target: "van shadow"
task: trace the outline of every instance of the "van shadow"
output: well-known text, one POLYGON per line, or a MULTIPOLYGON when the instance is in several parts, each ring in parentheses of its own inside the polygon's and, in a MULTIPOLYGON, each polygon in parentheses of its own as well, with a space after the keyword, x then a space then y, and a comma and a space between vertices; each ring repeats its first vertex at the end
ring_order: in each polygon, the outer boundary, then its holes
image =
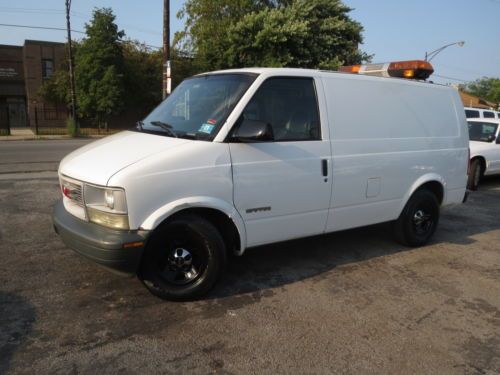
MULTIPOLYGON (((420 251, 416 249, 403 246, 394 241, 391 223, 384 223, 366 227, 269 245, 248 249, 244 256, 231 258, 225 275, 207 299, 214 299, 261 291, 286 285, 308 278, 317 277, 341 265, 354 264, 371 259, 409 250, 420 251)), ((472 194, 466 204, 447 207, 443 209, 438 229, 429 245, 440 244, 467 245, 476 242, 475 235, 500 229, 500 220, 495 219, 500 216, 500 177, 494 181, 487 181, 480 191, 472 194)))
POLYGON ((23 344, 32 331, 33 325, 36 319, 36 311, 32 304, 22 297, 12 293, 0 292, 0 374, 6 374, 11 365, 12 359, 16 352, 23 344))

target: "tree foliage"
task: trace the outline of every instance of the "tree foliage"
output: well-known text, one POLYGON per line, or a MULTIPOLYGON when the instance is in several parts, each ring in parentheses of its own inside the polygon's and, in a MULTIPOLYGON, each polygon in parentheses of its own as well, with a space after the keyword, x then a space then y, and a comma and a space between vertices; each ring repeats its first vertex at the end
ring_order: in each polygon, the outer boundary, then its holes
POLYGON ((124 31, 119 31, 115 22, 115 16, 110 8, 94 9, 92 21, 85 25, 87 38, 83 39, 76 53, 76 62, 75 71, 77 91, 78 110, 82 115, 97 119, 100 123, 111 115, 119 113, 125 105, 125 90, 124 79, 125 68, 121 40, 124 35, 124 31))
POLYGON ((351 10, 339 0, 269 0, 265 1, 247 0, 187 0, 178 16, 186 18, 186 26, 183 32, 176 34, 175 42, 185 51, 193 55, 196 67, 200 70, 209 70, 249 66, 297 67, 337 69, 340 64, 354 64, 371 58, 366 54, 358 50, 358 46, 362 41, 362 26, 347 15, 351 10))
MULTIPOLYGON (((75 58, 75 69, 78 116, 93 119, 99 122, 105 121, 108 117, 118 113, 124 109, 136 109, 138 113, 147 113, 162 100, 162 51, 151 49, 143 43, 125 38, 125 34, 119 30, 114 21, 114 16, 111 9, 95 9, 93 18, 86 27, 87 33, 86 37, 80 41, 73 41, 73 46, 75 58)), ((52 77, 44 82, 39 91, 39 95, 46 101, 54 103, 65 103, 69 109, 71 102, 68 66, 66 61, 56 71, 52 77)), ((171 53, 173 82, 174 87, 185 78, 195 73, 191 58, 173 49, 171 53)))
POLYGON ((461 89, 468 93, 474 95, 491 102, 495 103, 500 106, 500 78, 493 78, 485 77, 472 82, 471 82, 462 86, 461 89))

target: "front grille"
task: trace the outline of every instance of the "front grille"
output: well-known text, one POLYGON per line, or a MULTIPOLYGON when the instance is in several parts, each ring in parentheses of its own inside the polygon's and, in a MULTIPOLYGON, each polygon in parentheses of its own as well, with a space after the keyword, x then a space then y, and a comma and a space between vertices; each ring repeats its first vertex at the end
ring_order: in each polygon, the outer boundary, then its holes
POLYGON ((82 189, 82 185, 77 182, 70 181, 62 177, 61 182, 61 189, 64 196, 72 201, 76 204, 82 207, 84 206, 82 189))

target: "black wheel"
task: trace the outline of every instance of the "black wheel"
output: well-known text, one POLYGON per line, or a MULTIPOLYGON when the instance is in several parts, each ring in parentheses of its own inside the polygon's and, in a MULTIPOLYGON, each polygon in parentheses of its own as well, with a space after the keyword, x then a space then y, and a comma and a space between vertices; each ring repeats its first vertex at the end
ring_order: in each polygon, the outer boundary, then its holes
POLYGON ((480 160, 476 159, 471 162, 470 173, 469 177, 468 175, 467 187, 469 190, 473 190, 474 191, 478 189, 478 186, 483 174, 483 166, 480 160))
POLYGON ((439 219, 439 204, 435 195, 429 190, 422 189, 415 192, 406 205, 397 221, 395 223, 395 234, 398 241, 407 246, 411 246, 415 247, 424 245, 428 242, 434 233, 437 227, 439 219))
POLYGON ((158 228, 149 242, 144 256, 139 274, 141 280, 151 293, 161 298, 169 300, 190 300, 198 298, 207 293, 214 285, 225 267, 226 259, 226 251, 223 239, 214 225, 198 215, 186 214, 178 217, 158 228))

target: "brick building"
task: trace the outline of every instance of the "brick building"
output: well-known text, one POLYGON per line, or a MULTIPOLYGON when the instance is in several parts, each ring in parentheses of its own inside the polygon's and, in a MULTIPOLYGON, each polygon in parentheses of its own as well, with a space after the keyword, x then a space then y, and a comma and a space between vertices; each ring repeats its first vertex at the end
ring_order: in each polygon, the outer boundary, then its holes
POLYGON ((67 114, 66 108, 62 105, 57 106, 43 101, 38 95, 38 91, 44 80, 49 79, 65 58, 64 44, 44 41, 26 40, 23 46, 0 45, 0 129, 11 128, 36 127, 63 127, 67 114))

